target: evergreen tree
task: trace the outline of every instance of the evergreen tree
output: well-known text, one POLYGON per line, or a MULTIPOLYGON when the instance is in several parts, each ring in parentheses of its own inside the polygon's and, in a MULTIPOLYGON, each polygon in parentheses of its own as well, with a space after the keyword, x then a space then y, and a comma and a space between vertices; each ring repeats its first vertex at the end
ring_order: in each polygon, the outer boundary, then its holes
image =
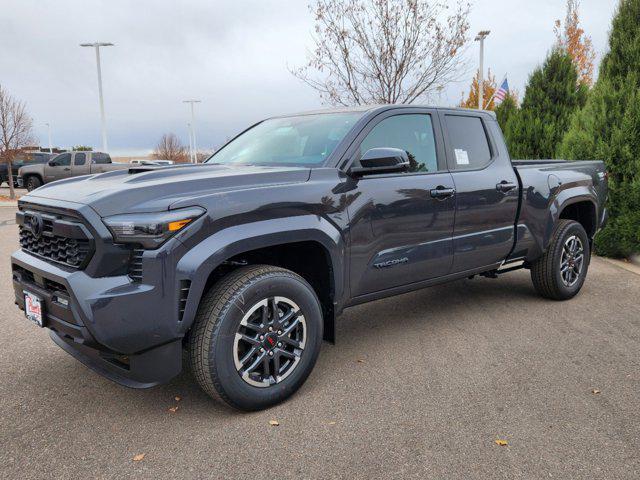
POLYGON ((568 127, 571 115, 585 104, 587 88, 577 83, 577 72, 570 56, 563 49, 555 48, 548 56, 543 65, 535 70, 529 78, 520 110, 508 124, 506 135, 512 158, 526 158, 535 159, 556 157, 557 149, 568 127))
POLYGON ((610 217, 608 225, 596 237, 596 249, 598 253, 610 256, 627 257, 640 252, 640 31, 638 27, 640 20, 640 0, 621 0, 614 18, 609 38, 609 51, 602 60, 599 77, 584 108, 574 116, 559 150, 562 156, 572 159, 601 159, 605 161, 609 177, 609 197, 608 206, 610 217))
MULTIPOLYGON (((496 117, 499 124, 503 132, 506 132, 508 123, 514 116, 517 112, 518 108, 516 100, 512 95, 508 94, 504 99, 495 109, 496 117)), ((511 150, 509 145, 510 152, 511 150)))

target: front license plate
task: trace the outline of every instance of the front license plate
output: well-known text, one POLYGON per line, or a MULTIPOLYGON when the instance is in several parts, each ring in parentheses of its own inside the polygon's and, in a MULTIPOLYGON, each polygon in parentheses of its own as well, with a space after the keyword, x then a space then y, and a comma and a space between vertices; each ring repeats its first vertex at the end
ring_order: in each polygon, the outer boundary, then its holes
POLYGON ((28 319, 37 324, 38 326, 43 327, 43 303, 42 299, 38 296, 32 293, 28 292, 24 292, 25 304, 25 314, 28 319))

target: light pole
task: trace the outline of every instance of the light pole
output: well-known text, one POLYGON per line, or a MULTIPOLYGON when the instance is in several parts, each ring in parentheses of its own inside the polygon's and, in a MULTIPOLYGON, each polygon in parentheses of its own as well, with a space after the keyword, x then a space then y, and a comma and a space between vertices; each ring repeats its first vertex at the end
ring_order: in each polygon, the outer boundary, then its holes
POLYGON ((189 140, 189 156, 191 163, 193 160, 193 143, 192 138, 191 123, 187 123, 189 140))
POLYGON ((190 104, 191 112, 191 124, 192 146, 192 156, 191 160, 193 164, 197 162, 197 152, 196 139, 195 126, 195 122, 194 103, 201 103, 201 100, 189 99, 191 100, 183 100, 183 103, 187 103, 190 104))
POLYGON ((99 99, 101 118, 102 147, 103 152, 107 152, 108 147, 107 146, 106 121, 105 117, 103 96, 101 72, 100 51, 100 47, 114 46, 114 43, 102 42, 96 42, 92 43, 83 43, 79 45, 82 47, 94 47, 96 55, 97 69, 98 83, 99 99))
POLYGON ((484 49, 484 39, 490 34, 490 30, 484 30, 479 32, 475 38, 475 41, 479 41, 480 43, 479 71, 478 84, 479 84, 478 101, 478 109, 483 109, 483 80, 484 82, 483 73, 484 49))
POLYGON ((45 123, 46 127, 47 125, 48 133, 49 152, 51 155, 52 153, 52 145, 51 132, 51 128, 50 123, 45 123))

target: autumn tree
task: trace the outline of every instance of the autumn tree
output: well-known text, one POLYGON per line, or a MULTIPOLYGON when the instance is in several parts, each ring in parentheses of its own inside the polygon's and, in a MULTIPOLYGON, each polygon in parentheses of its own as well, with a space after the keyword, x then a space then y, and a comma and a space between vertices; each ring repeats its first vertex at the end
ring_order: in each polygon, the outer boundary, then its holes
POLYGON ((15 156, 19 151, 23 147, 33 143, 32 124, 32 119, 27 113, 25 104, 13 97, 0 85, 0 160, 6 164, 11 199, 15 198, 14 186, 12 179, 12 163, 15 156))
POLYGON ((470 6, 462 0, 451 2, 439 0, 318 0, 310 8, 315 17, 314 48, 309 52, 307 64, 291 71, 295 76, 316 90, 324 103, 345 106, 367 104, 411 103, 428 98, 442 85, 458 78, 458 73, 464 64, 462 53, 468 40, 470 6))
POLYGON ((156 159, 161 159, 170 160, 179 163, 185 163, 189 161, 187 149, 180 141, 176 135, 172 133, 168 133, 163 135, 155 148, 152 156, 156 159))
MULTIPOLYGON (((483 108, 487 110, 494 110, 496 105, 493 96, 497 88, 495 75, 492 75, 490 70, 489 70, 486 78, 483 79, 483 108)), ((466 99, 464 98, 464 94, 459 106, 465 108, 472 108, 474 109, 478 107, 479 85, 479 71, 477 71, 474 77, 468 94, 466 99)))
POLYGON ((640 0, 622 0, 619 4, 609 35, 609 50, 603 58, 600 67, 598 78, 583 109, 574 116, 560 148, 560 155, 569 159, 593 159, 604 160, 609 177, 609 198, 607 204, 610 219, 604 229, 597 234, 595 241, 596 251, 601 255, 627 257, 640 254, 640 30, 637 23, 640 18, 640 0))
POLYGON ((592 43, 591 38, 585 34, 584 30, 580 28, 579 13, 580 0, 567 0, 567 12, 563 26, 561 20, 556 20, 554 29, 557 39, 557 45, 568 53, 572 59, 578 73, 578 79, 579 83, 589 86, 593 85, 593 79, 595 52, 592 43))

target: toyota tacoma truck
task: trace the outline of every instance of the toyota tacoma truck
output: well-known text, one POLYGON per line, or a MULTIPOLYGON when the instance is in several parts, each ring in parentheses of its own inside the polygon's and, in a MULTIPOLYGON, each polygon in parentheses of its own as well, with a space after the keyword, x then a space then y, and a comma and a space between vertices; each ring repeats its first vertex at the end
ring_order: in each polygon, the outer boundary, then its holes
POLYGON ((106 153, 89 151, 78 151, 76 152, 68 152, 62 153, 54 157, 49 161, 38 164, 22 166, 18 171, 17 183, 21 187, 25 187, 29 192, 39 187, 44 184, 71 177, 101 173, 113 170, 125 169, 129 168, 130 164, 117 163, 113 163, 110 156, 106 153))
POLYGON ((477 275, 492 277, 521 268, 530 269, 533 286, 545 299, 568 300, 579 292, 587 275, 594 236, 606 220, 607 174, 601 161, 511 161, 495 116, 483 111, 394 105, 301 114, 267 119, 240 133, 201 165, 143 166, 54 182, 21 198, 17 215, 21 248, 11 256, 15 302, 38 327, 46 327, 55 343, 94 371, 122 385, 144 389, 170 380, 188 366, 201 387, 211 396, 241 410, 259 410, 283 401, 301 386, 316 363, 323 339, 334 342, 334 320, 349 306, 477 275))

